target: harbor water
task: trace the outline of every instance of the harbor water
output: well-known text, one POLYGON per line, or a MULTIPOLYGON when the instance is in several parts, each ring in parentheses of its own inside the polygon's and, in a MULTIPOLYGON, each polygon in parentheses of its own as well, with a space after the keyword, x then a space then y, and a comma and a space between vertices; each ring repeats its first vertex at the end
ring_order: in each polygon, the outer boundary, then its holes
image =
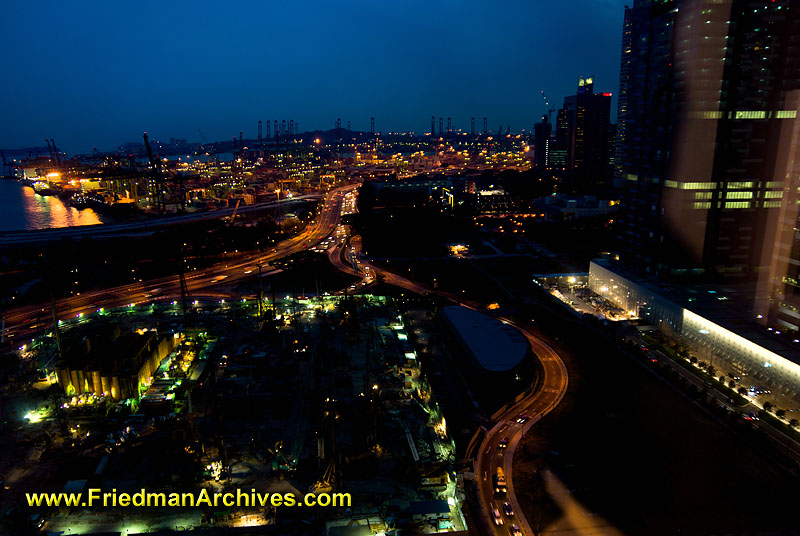
POLYGON ((103 216, 89 208, 79 210, 70 206, 55 195, 43 196, 36 194, 32 188, 24 185, 15 180, 0 180, 0 231, 33 230, 51 228, 101 224, 107 220, 103 216))

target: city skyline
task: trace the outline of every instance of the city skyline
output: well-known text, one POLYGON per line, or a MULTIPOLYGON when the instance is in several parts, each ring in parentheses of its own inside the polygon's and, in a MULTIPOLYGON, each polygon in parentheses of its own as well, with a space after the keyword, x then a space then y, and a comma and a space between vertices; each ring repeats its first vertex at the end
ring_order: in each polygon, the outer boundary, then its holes
POLYGON ((334 8, 321 5, 269 7, 245 3, 230 11, 196 5, 146 6, 134 12, 105 5, 74 8, 55 6, 45 12, 18 4, 2 7, 2 40, 6 72, 14 73, 0 91, 0 98, 6 105, 0 137, 0 147, 8 149, 42 145, 43 138, 53 138, 70 154, 113 149, 122 143, 138 140, 144 130, 156 139, 183 138, 200 141, 199 128, 208 139, 226 140, 244 130, 245 137, 255 137, 257 120, 295 118, 302 131, 332 128, 337 117, 357 130, 369 131, 370 117, 376 117, 376 131, 428 131, 430 115, 453 117, 453 126, 468 132, 471 117, 488 117, 490 132, 509 125, 515 131, 530 131, 546 110, 541 90, 556 104, 573 91, 579 76, 594 76, 599 90, 617 93, 619 45, 624 2, 584 1, 584 17, 576 18, 566 5, 539 6, 513 2, 500 7, 468 2, 456 12, 451 5, 417 5, 400 10, 355 2, 334 8))
POLYGON ((0 534, 295 534, 327 536, 453 536, 797 534, 800 463, 800 0, 588 0, 569 3, 507 2, 299 3, 167 4, 144 3, 0 7, 7 84, 1 85, 0 172, 0 431, 0 534))

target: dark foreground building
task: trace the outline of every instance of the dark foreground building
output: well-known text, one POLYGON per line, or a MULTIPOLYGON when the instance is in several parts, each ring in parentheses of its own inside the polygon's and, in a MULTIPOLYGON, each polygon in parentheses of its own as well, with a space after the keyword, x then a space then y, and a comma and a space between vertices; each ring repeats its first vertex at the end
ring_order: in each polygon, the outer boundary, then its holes
POLYGON ((66 395, 93 394, 97 396, 108 396, 115 400, 138 397, 144 385, 149 383, 163 358, 174 348, 177 339, 172 335, 160 335, 153 331, 120 333, 119 327, 104 331, 99 331, 83 338, 80 342, 65 350, 65 354, 56 367, 58 382, 66 395))
POLYGON ((566 148, 566 168, 578 189, 584 192, 591 191, 601 188, 610 182, 609 149, 610 105, 612 95, 610 92, 594 93, 593 78, 581 78, 575 95, 564 97, 563 113, 559 113, 559 120, 567 122, 561 126, 559 145, 566 148))
POLYGON ((485 314, 468 308, 456 306, 442 308, 439 315, 452 337, 452 341, 457 347, 457 354, 467 357, 460 369, 480 400, 492 411, 530 386, 536 375, 536 363, 528 341, 518 330, 485 314))
POLYGON ((773 221, 797 177, 790 175, 788 153, 791 135, 796 130, 800 83, 800 10, 793 0, 637 0, 626 11, 623 35, 617 146, 617 181, 624 187, 619 238, 625 261, 640 271, 661 276, 715 276, 740 280, 756 277, 770 262, 765 238, 775 230, 773 221))
POLYGON ((549 156, 551 132, 552 127, 546 114, 540 122, 534 125, 534 167, 538 169, 544 169, 550 166, 550 160, 549 156))

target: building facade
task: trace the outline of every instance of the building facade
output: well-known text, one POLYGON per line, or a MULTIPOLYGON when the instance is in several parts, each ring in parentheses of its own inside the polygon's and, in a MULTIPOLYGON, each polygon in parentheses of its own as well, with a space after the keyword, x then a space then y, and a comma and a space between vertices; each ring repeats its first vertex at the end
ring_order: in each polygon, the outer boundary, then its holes
POLYGON ((792 0, 638 0, 625 12, 616 157, 616 178, 624 185, 619 236, 624 261, 641 272, 674 277, 698 276, 755 281, 771 264, 772 254, 763 246, 776 231, 777 215, 795 178, 787 176, 787 160, 782 155, 798 117, 792 93, 800 87, 800 11, 792 0))
POLYGON ((559 113, 559 119, 565 121, 565 125, 559 125, 559 128, 566 128, 566 132, 561 132, 562 144, 566 149, 566 169, 577 184, 581 186, 602 186, 608 182, 609 174, 608 160, 609 156, 608 134, 610 121, 610 111, 611 93, 594 93, 593 78, 580 77, 576 95, 564 97, 563 114, 559 113))
POLYGON ((534 167, 538 169, 544 169, 549 167, 549 150, 552 126, 545 114, 540 122, 534 125, 534 167))
POLYGON ((797 361, 799 355, 797 351, 756 331, 729 325, 723 320, 691 305, 696 302, 691 297, 684 300, 672 295, 668 295, 651 282, 632 276, 608 260, 595 260, 590 265, 588 283, 591 290, 617 306, 633 313, 665 333, 679 335, 694 348, 706 350, 713 359, 721 359, 749 376, 751 381, 758 381, 768 385, 775 391, 785 392, 800 402, 800 366, 797 361))
POLYGON ((569 123, 567 110, 562 108, 557 111, 556 117, 555 130, 552 142, 552 146, 549 152, 549 164, 551 168, 560 169, 566 168, 567 162, 567 151, 569 140, 569 123))
POLYGON ((620 82, 617 97, 617 121, 615 129, 614 158, 613 166, 615 186, 621 184, 623 176, 622 163, 625 159, 625 133, 628 97, 628 93, 630 89, 630 75, 632 20, 631 22, 632 10, 626 6, 623 24, 620 70, 620 82))

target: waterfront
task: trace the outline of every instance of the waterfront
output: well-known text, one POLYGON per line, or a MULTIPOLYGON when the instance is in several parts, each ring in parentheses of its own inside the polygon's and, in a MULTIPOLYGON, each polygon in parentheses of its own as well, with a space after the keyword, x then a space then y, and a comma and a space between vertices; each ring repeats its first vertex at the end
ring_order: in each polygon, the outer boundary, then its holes
POLYGON ((30 230, 85 225, 92 225, 105 223, 105 218, 91 209, 79 210, 69 206, 56 196, 41 196, 35 193, 32 188, 25 186, 14 180, 0 180, 0 212, 4 215, 0 220, 0 231, 30 230))

